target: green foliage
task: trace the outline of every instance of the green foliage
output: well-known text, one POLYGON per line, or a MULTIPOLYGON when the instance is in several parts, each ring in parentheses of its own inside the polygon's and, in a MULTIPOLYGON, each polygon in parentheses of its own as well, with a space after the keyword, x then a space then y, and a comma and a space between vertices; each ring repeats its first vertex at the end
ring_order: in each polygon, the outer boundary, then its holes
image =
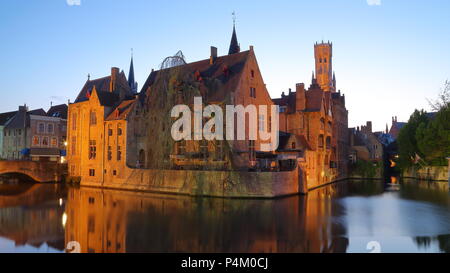
POLYGON ((419 126, 422 131, 424 126, 426 127, 429 121, 425 111, 421 110, 422 111, 415 110, 411 116, 408 122, 400 131, 397 139, 399 151, 399 167, 403 169, 410 167, 414 164, 412 160, 418 153, 419 157, 423 155, 419 150, 416 138, 416 133, 419 126))
POLYGON ((434 119, 427 124, 421 124, 418 128, 415 135, 419 150, 424 157, 424 159, 429 165, 438 166, 445 166, 447 163, 446 157, 450 155, 450 107, 446 107, 441 109, 436 115, 434 119))
POLYGON ((409 121, 401 130, 397 139, 399 150, 399 166, 402 170, 408 168, 414 165, 413 159, 418 155, 423 159, 423 164, 434 166, 445 166, 447 163, 446 157, 450 156, 450 105, 445 106, 431 120, 427 117, 425 112, 416 110, 411 116, 409 121))
POLYGON ((362 160, 357 160, 355 164, 352 167, 352 171, 354 175, 356 175, 360 176, 364 178, 374 178, 376 175, 378 170, 380 169, 382 164, 378 162, 373 162, 362 160))

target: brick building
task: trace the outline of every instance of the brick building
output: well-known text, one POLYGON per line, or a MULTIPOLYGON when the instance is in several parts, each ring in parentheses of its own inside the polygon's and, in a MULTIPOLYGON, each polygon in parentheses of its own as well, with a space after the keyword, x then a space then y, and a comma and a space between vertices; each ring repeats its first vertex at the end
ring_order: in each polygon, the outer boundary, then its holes
POLYGON ((281 98, 273 99, 274 103, 280 106, 280 130, 285 132, 303 137, 307 142, 306 160, 299 163, 306 179, 309 188, 317 186, 347 176, 348 154, 348 112, 345 105, 345 98, 340 91, 336 92, 336 80, 332 68, 332 43, 316 43, 314 47, 315 65, 315 73, 313 72, 311 85, 306 89, 304 83, 297 83, 295 93, 290 89, 287 95, 283 92, 281 98))

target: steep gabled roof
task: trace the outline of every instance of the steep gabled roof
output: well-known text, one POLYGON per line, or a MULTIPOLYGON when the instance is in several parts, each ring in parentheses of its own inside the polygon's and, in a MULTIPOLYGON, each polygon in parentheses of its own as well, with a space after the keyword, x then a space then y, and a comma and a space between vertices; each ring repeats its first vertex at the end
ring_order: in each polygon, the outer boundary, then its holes
POLYGON ((58 117, 63 119, 67 119, 68 107, 66 104, 62 104, 53 106, 48 110, 47 115, 47 116, 54 117, 58 117))
POLYGON ((13 111, 11 112, 1 113, 0 116, 0 126, 4 126, 8 121, 16 115, 17 111, 13 111))
POLYGON ((165 73, 170 73, 171 71, 176 69, 178 75, 188 75, 194 77, 198 76, 199 81, 215 82, 214 87, 203 86, 206 88, 206 94, 204 99, 208 102, 217 102, 222 101, 228 94, 228 93, 236 90, 239 83, 240 78, 251 51, 244 51, 236 54, 222 56, 215 59, 214 63, 210 65, 210 59, 207 59, 170 68, 156 71, 152 71, 141 90, 140 96, 141 102, 143 97, 152 85, 157 81, 159 76, 165 73))
POLYGON ((88 100, 88 96, 87 94, 92 92, 93 87, 95 86, 97 91, 99 92, 103 91, 105 92, 109 92, 110 86, 111 76, 105 76, 107 77, 100 78, 93 80, 87 80, 85 84, 76 99, 75 102, 76 103, 88 100))

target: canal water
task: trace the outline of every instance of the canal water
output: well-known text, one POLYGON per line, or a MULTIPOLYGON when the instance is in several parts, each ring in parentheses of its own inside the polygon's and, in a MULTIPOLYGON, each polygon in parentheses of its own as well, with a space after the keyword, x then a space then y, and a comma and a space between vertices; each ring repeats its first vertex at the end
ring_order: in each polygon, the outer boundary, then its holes
POLYGON ((66 187, 56 184, 32 184, 26 183, 0 184, 0 252, 63 252, 68 243, 72 251, 89 252, 249 252, 313 253, 348 252, 450 252, 450 197, 447 183, 406 181, 397 186, 388 186, 381 182, 369 181, 345 181, 316 190, 305 196, 296 196, 272 200, 248 200, 188 197, 79 187, 66 187))

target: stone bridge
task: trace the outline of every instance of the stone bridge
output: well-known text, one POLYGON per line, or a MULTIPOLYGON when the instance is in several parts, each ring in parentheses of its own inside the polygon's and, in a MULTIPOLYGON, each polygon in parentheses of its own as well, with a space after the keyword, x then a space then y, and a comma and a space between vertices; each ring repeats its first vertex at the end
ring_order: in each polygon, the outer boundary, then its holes
POLYGON ((45 162, 23 161, 0 161, 0 175, 11 174, 22 174, 27 176, 33 179, 34 181, 43 183, 44 182, 54 182, 61 181, 62 177, 67 171, 67 164, 61 164, 54 162, 45 162))

